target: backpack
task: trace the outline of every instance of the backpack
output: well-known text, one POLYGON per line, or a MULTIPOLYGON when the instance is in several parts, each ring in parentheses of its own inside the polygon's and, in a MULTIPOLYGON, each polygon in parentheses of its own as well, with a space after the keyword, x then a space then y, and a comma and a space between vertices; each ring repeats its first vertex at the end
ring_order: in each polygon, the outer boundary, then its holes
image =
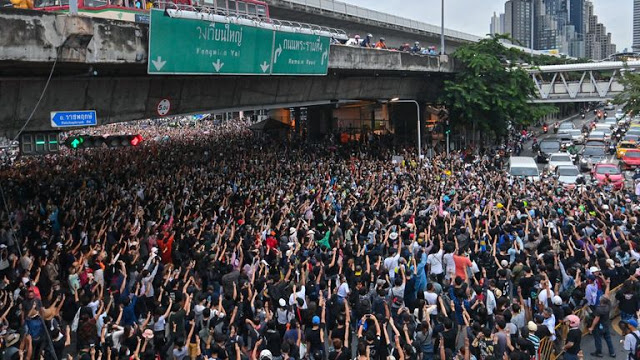
POLYGON ((635 360, 639 360, 640 358, 640 338, 635 332, 631 332, 631 333, 636 340, 635 348, 634 349, 632 353, 630 353, 630 358, 635 360))
POLYGON ((358 295, 358 303, 356 304, 356 308, 359 315, 361 316, 366 314, 370 314, 372 310, 372 303, 368 295, 358 295))
POLYGON ((377 296, 374 298, 373 305, 373 311, 377 314, 385 314, 385 299, 381 297, 377 296))

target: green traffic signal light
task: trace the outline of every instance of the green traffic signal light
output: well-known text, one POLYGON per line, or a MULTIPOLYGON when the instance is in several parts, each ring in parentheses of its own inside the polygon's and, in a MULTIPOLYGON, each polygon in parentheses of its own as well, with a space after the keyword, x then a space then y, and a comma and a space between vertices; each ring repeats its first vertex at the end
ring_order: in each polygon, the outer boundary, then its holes
POLYGON ((77 138, 76 138, 71 141, 71 147, 73 148, 77 148, 81 143, 81 141, 77 138))

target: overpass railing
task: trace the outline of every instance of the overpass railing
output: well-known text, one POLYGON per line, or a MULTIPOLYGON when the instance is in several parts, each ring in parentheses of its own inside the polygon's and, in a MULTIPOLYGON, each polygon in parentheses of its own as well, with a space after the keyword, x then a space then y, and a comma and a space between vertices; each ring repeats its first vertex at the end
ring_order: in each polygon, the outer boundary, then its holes
MULTIPOLYGON (((330 0, 278 0, 282 3, 296 4, 308 7, 347 15, 371 20, 396 26, 404 27, 423 31, 436 34, 441 33, 441 28, 438 26, 373 10, 345 3, 340 1, 330 0)), ((479 41, 481 37, 466 33, 449 29, 445 29, 445 36, 473 42, 479 41)))
POLYGON ((157 1, 153 4, 158 8, 174 11, 169 13, 172 16, 177 13, 186 12, 198 13, 203 15, 202 19, 211 15, 224 17, 225 21, 233 22, 239 19, 245 19, 251 21, 258 26, 263 23, 267 23, 279 27, 286 27, 298 29, 315 33, 322 33, 340 40, 346 41, 348 37, 347 33, 341 29, 334 28, 308 23, 270 18, 245 14, 230 13, 227 9, 223 9, 205 5, 193 5, 177 3, 170 1, 157 1))

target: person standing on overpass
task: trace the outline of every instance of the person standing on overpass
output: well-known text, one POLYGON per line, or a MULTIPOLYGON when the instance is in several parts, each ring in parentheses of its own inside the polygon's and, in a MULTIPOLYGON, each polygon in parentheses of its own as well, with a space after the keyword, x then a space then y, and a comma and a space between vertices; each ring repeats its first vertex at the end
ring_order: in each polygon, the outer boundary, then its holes
POLYGON ((369 48, 373 48, 372 39, 373 35, 372 34, 368 34, 365 39, 362 40, 361 45, 363 47, 369 48))
POLYGON ((411 49, 411 52, 414 53, 420 53, 421 49, 420 43, 417 41, 416 41, 411 49))
POLYGON ((349 39, 346 44, 348 46, 360 46, 361 40, 359 35, 355 35, 354 38, 349 39))
POLYGON ((387 46, 385 42, 385 38, 383 37, 382 36, 376 44, 375 47, 377 49, 387 49, 387 46))

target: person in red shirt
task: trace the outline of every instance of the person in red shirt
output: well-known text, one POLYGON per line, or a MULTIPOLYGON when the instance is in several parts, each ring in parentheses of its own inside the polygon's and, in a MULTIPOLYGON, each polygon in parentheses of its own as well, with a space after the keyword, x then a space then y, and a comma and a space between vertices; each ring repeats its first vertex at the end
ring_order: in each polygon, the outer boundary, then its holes
POLYGON ((172 262, 172 246, 174 239, 175 231, 171 233, 168 239, 164 238, 157 241, 158 248, 160 251, 160 256, 163 264, 167 264, 172 262))
POLYGON ((271 235, 266 238, 266 246, 271 249, 276 249, 278 245, 278 242, 276 238, 275 237, 275 232, 271 232, 271 235))
POLYGON ((466 281, 468 278, 467 273, 467 269, 471 267, 473 265, 472 264, 469 258, 464 254, 460 255, 454 255, 453 257, 455 265, 456 272, 455 274, 456 276, 461 278, 466 281))

